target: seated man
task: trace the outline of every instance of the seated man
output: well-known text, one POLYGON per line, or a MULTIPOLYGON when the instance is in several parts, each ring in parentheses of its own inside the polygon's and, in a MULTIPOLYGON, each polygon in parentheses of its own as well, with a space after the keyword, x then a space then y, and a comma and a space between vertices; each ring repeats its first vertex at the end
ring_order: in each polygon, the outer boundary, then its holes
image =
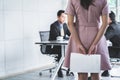
MULTIPOLYGON (((70 33, 67 27, 67 23, 66 25, 65 20, 66 14, 65 16, 64 10, 59 10, 57 13, 57 21, 55 21, 55 22, 51 24, 50 29, 50 33, 49 38, 50 42, 52 40, 57 40, 58 35, 59 36, 63 37, 63 39, 68 39, 67 35, 68 36, 70 36, 70 33)), ((57 61, 59 61, 61 57, 61 46, 52 46, 54 47, 50 46, 48 47, 53 50, 52 51, 51 53, 55 54, 59 54, 58 55, 57 61)), ((63 77, 63 75, 60 67, 60 70, 58 72, 58 77, 63 77)))
MULTIPOLYGON (((117 23, 115 19, 115 15, 114 12, 111 11, 110 15, 109 13, 109 25, 106 31, 105 35, 106 39, 111 41, 112 42, 112 46, 115 47, 120 47, 120 24, 117 23)), ((102 75, 103 76, 109 76, 109 74, 108 70, 107 70, 103 72, 102 75)))
POLYGON ((120 47, 120 24, 117 23, 115 19, 115 15, 114 12, 111 11, 110 15, 109 13, 109 25, 106 31, 105 35, 106 39, 111 41, 112 42, 112 46, 116 47, 120 47))

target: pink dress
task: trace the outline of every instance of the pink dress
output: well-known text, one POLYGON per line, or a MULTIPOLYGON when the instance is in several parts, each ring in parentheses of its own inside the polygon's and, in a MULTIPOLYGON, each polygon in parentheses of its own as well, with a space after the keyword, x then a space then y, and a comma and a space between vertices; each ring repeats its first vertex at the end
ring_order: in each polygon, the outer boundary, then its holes
MULTIPOLYGON (((108 14, 108 9, 107 0, 95 0, 94 5, 90 5, 89 10, 84 9, 80 4, 80 0, 68 0, 68 3, 67 8, 65 12, 67 14, 69 14, 75 16, 76 22, 75 20, 75 24, 76 30, 82 43, 86 49, 88 49, 93 41, 95 37, 98 32, 100 25, 100 16, 103 15, 108 14)), ((97 46, 97 53, 95 54, 100 54, 101 56, 101 70, 107 70, 111 69, 110 61, 109 58, 108 49, 106 41, 106 39, 103 35, 97 46)), ((64 66, 64 67, 68 67, 69 69, 70 65, 70 56, 71 52, 78 52, 78 48, 77 50, 75 42, 71 34, 69 41, 68 46, 65 57, 64 66)))

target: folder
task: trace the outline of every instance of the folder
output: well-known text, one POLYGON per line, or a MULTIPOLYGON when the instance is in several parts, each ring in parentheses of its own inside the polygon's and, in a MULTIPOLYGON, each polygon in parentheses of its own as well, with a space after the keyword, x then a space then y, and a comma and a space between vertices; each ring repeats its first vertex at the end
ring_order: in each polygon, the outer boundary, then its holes
POLYGON ((72 72, 83 73, 100 73, 101 61, 101 56, 98 54, 90 54, 92 55, 77 53, 71 53, 70 64, 70 69, 72 72))

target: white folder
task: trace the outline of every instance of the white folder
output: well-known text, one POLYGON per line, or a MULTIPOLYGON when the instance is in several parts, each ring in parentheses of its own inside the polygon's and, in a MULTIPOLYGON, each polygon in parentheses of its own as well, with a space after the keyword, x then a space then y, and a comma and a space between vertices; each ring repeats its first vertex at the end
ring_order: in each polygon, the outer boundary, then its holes
POLYGON ((70 69, 72 72, 85 73, 99 73, 100 71, 101 57, 100 55, 96 54, 92 55, 88 55, 77 53, 71 53, 70 65, 70 69))

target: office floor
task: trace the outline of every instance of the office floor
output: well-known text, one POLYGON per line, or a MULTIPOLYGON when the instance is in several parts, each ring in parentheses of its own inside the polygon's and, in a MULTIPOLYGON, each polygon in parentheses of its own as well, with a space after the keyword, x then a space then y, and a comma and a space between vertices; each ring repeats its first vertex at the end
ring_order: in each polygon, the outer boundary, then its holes
MULTIPOLYGON (((19 75, 13 76, 15 77, 11 77, 4 79, 0 79, 1 80, 50 80, 50 76, 49 71, 46 71, 42 72, 42 76, 39 75, 39 72, 41 71, 35 71, 27 73, 26 73, 19 75)), ((65 76, 65 71, 63 71, 64 75, 64 77, 62 78, 60 78, 56 76, 56 79, 54 80, 77 80, 76 75, 74 76, 65 76)), ((101 80, 120 80, 120 77, 101 77, 101 80)), ((115 72, 116 69, 117 71, 117 67, 115 70, 114 69, 112 73, 111 71, 111 73, 114 75, 119 76, 115 74, 117 74, 117 72, 120 73, 118 72, 120 71, 115 72), (114 72, 115 73, 113 74, 113 73, 114 72)), ((120 69, 119 68, 119 70, 120 70, 120 69)))
MULTIPOLYGON (((39 75, 40 70, 34 70, 32 71, 27 73, 21 74, 14 76, 2 79, 0 79, 1 80, 50 80, 50 75, 49 71, 44 71, 42 72, 42 76, 39 75)), ((101 80, 120 80, 120 72, 119 74, 120 70, 120 62, 118 65, 114 66, 110 72, 111 75, 114 76, 118 76, 116 77, 101 77, 101 80)), ((62 78, 60 78, 56 76, 56 79, 54 80, 77 80, 77 74, 74 75, 76 76, 66 76, 65 73, 67 72, 63 71, 64 77, 62 78)))

